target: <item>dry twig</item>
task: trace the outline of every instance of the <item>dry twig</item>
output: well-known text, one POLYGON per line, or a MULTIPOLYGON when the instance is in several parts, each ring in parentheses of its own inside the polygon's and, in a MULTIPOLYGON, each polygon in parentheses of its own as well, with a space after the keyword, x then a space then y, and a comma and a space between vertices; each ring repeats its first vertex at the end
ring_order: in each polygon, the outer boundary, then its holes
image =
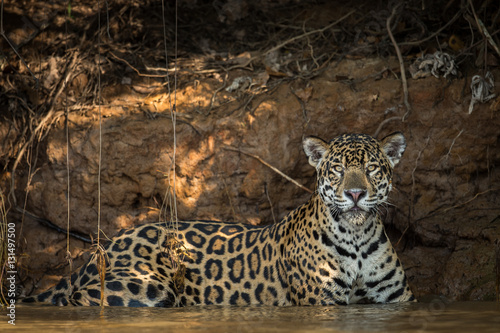
POLYGON ((409 42, 403 42, 398 45, 402 46, 417 46, 422 44, 434 38, 440 34, 441 32, 447 28, 458 19, 460 18, 465 10, 463 7, 462 9, 457 12, 452 19, 439 29, 437 31, 425 38, 420 40, 409 42))
POLYGON ((380 132, 385 125, 390 122, 396 120, 401 120, 401 117, 397 116, 393 117, 391 117, 384 120, 380 123, 378 127, 373 136, 373 137, 377 138, 380 133, 380 132))
POLYGON ((230 70, 240 68, 244 68, 255 60, 265 56, 280 49, 285 46, 293 42, 314 34, 321 33, 329 29, 343 21, 359 10, 357 9, 352 10, 345 15, 334 22, 322 28, 306 32, 300 35, 295 36, 262 53, 259 54, 248 59, 245 63, 236 65, 227 69, 230 70))
POLYGON ((254 158, 277 173, 281 176, 294 184, 304 190, 312 194, 314 192, 302 185, 273 166, 268 163, 258 156, 241 150, 239 149, 228 146, 224 146, 223 149, 227 150, 241 153, 254 158))
POLYGON ((276 218, 274 212, 272 201, 270 198, 268 190, 267 182, 265 185, 265 190, 266 196, 270 205, 270 209, 272 214, 274 224, 276 224, 277 223, 276 218))
POLYGON ((500 189, 500 188, 492 188, 494 189, 489 189, 482 192, 480 192, 476 194, 470 199, 464 202, 445 209, 441 212, 445 213, 451 210, 465 205, 473 201, 478 197, 489 192, 495 191, 499 191, 500 189))
POLYGON ((428 136, 425 143, 424 147, 420 150, 415 161, 415 165, 412 171, 411 175, 412 181, 412 185, 410 198, 408 212, 408 223, 405 229, 402 233, 395 246, 397 247, 403 238, 409 228, 410 228, 412 215, 413 207, 414 196, 415 182, 415 172, 417 168, 418 164, 419 159, 420 160, 422 153, 426 148, 430 140, 430 136, 428 136))
POLYGON ((163 78, 168 77, 168 71, 174 72, 175 69, 171 69, 167 70, 167 74, 145 74, 141 73, 138 69, 131 65, 128 61, 124 59, 119 57, 112 52, 110 50, 109 54, 115 59, 124 63, 129 67, 135 71, 138 76, 144 77, 163 78))
POLYGON ((497 53, 499 57, 500 55, 500 50, 498 46, 486 28, 484 24, 478 17, 475 11, 473 4, 471 0, 469 0, 469 4, 478 28, 488 41, 497 53))
POLYGON ((434 167, 435 168, 437 168, 438 165, 442 160, 447 159, 451 156, 451 152, 454 145, 455 145, 456 141, 461 134, 462 134, 464 130, 462 129, 455 137, 452 142, 447 153, 439 159, 439 160, 434 167))
POLYGON ((224 78, 222 86, 215 90, 212 96, 208 112, 207 111, 207 115, 209 115, 213 108, 217 94, 221 91, 226 88, 228 76, 229 75, 226 71, 226 74, 224 78))
POLYGON ((391 22, 400 6, 405 3, 401 3, 394 6, 391 15, 387 18, 386 25, 387 31, 396 51, 400 66, 401 78, 402 83, 403 87, 404 97, 404 103, 406 107, 407 111, 402 118, 403 123, 411 111, 411 106, 408 99, 408 88, 405 70, 404 63, 401 52, 397 43, 392 33, 391 28, 391 22))

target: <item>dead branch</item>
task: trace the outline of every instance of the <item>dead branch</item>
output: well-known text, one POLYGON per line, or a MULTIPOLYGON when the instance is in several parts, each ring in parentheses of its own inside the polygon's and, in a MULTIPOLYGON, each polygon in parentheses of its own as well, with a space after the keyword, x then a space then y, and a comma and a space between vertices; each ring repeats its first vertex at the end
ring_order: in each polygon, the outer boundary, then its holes
POLYGON ((265 187, 265 190, 266 196, 270 205, 270 209, 272 214, 273 220, 273 221, 275 224, 277 223, 276 218, 274 212, 272 201, 270 198, 268 190, 267 182, 264 187, 265 187))
POLYGON ((109 51, 109 53, 112 57, 121 62, 125 63, 125 64, 136 72, 138 76, 144 77, 163 78, 168 77, 169 74, 168 73, 169 71, 173 72, 174 70, 175 69, 171 69, 167 70, 167 74, 145 74, 141 73, 138 69, 133 66, 126 60, 117 56, 113 52, 109 51))
POLYGON ((320 33, 325 31, 338 24, 346 19, 353 14, 359 10, 356 10, 358 9, 352 10, 345 15, 334 22, 322 28, 310 31, 294 37, 285 41, 270 49, 263 53, 262 55, 266 55, 280 49, 286 45, 295 41, 301 39, 310 35, 320 33))
POLYGON ((500 190, 500 186, 499 188, 495 188, 486 190, 482 192, 480 192, 476 194, 470 199, 464 202, 447 208, 442 211, 444 213, 445 213, 453 209, 458 208, 467 204, 475 200, 476 198, 489 192, 499 191, 500 190))
POLYGON ((402 46, 417 46, 434 38, 439 35, 442 31, 446 29, 459 18, 460 18, 465 10, 465 8, 461 8, 455 15, 452 19, 439 29, 435 32, 427 37, 420 40, 415 41, 411 42, 403 42, 398 45, 402 46))
POLYGON ((478 28, 488 41, 500 57, 500 50, 498 46, 486 28, 484 24, 478 17, 474 8, 473 4, 471 0, 468 0, 469 4, 478 28))
POLYGON ((229 75, 227 71, 222 85, 222 86, 215 90, 212 96, 209 109, 207 113, 208 116, 213 108, 217 94, 221 91, 226 88, 228 76, 229 75))
POLYGON ((264 52, 252 57, 248 59, 245 63, 236 65, 227 69, 231 70, 239 68, 244 68, 255 60, 265 56, 273 52, 278 50, 287 45, 293 42, 301 39, 313 34, 321 33, 327 30, 343 21, 353 14, 359 10, 357 9, 352 10, 345 15, 334 22, 322 28, 310 31, 293 37, 264 52))
POLYGON ((404 96, 404 103, 406 107, 407 111, 402 118, 403 123, 411 111, 411 107, 408 98, 408 88, 405 70, 404 63, 400 49, 392 33, 391 28, 391 22, 400 6, 405 3, 401 3, 394 6, 391 15, 387 18, 386 25, 387 31, 396 51, 400 66, 401 78, 403 88, 404 96))
POLYGON ((435 164, 434 168, 437 168, 438 164, 445 159, 449 159, 450 155, 451 157, 451 152, 454 145, 459 136, 463 133, 464 130, 462 129, 456 136, 453 140, 451 144, 447 153, 439 159, 439 161, 435 164))
POLYGON ((223 149, 231 151, 238 152, 256 159, 260 162, 274 171, 287 180, 291 182, 302 189, 312 194, 314 192, 302 185, 273 166, 268 163, 258 156, 241 150, 241 149, 234 148, 229 146, 224 146, 223 149))
POLYGON ((401 120, 402 118, 398 116, 396 116, 394 117, 388 118, 382 121, 379 125, 373 136, 375 138, 377 138, 380 133, 380 132, 385 125, 390 122, 396 120, 401 120))

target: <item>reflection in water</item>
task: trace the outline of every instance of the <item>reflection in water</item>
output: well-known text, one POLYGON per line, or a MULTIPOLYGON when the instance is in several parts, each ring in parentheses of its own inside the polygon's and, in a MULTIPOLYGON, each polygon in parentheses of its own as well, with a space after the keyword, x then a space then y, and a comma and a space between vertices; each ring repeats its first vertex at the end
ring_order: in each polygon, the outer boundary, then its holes
POLYGON ((74 332, 94 332, 98 331, 128 333, 141 333, 152 331, 165 330, 183 332, 303 332, 417 332, 500 332, 500 303, 474 302, 448 303, 438 298, 427 303, 409 303, 390 305, 354 305, 342 307, 225 307, 210 306, 179 308, 129 308, 111 307, 107 308, 91 307, 60 307, 20 306, 16 307, 16 327, 9 325, 5 317, 0 323, 0 332, 15 330, 74 332))

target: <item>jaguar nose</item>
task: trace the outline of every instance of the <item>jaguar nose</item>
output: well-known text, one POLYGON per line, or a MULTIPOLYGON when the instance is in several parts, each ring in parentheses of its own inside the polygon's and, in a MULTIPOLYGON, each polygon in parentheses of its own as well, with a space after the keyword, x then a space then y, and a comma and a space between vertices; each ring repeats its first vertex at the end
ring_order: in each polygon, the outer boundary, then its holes
POLYGON ((354 188, 355 189, 344 190, 345 195, 355 203, 353 204, 357 204, 359 200, 365 196, 367 191, 366 190, 354 188))

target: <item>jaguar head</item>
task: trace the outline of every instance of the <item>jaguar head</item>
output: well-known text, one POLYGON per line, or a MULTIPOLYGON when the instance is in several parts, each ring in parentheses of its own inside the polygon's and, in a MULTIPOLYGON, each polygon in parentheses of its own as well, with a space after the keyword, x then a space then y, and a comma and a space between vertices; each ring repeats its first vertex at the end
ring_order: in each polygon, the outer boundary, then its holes
POLYGON ((367 135, 361 134, 345 134, 333 139, 328 143, 318 137, 306 137, 303 141, 303 146, 310 163, 317 171, 317 191, 324 204, 328 207, 333 218, 337 219, 341 217, 356 225, 362 225, 370 215, 376 214, 378 206, 386 201, 389 193, 392 188, 392 174, 394 166, 398 163, 406 147, 406 141, 402 133, 396 132, 379 141, 367 135))

